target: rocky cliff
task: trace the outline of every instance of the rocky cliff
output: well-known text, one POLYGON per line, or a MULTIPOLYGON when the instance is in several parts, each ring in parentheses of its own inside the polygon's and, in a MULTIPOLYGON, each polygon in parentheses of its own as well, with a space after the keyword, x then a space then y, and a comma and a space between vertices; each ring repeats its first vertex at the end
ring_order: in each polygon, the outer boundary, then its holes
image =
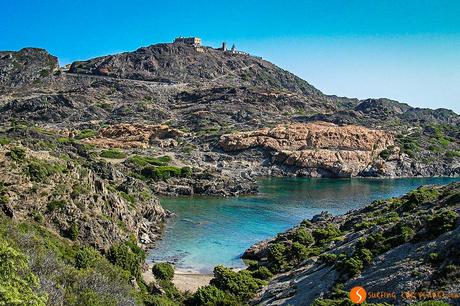
POLYGON ((270 240, 259 243, 247 250, 243 257, 257 261, 259 266, 267 267, 276 275, 252 303, 256 305, 335 305, 335 303, 350 303, 348 291, 355 286, 363 286, 367 292, 368 298, 366 302, 398 304, 413 303, 427 299, 441 299, 452 304, 458 304, 460 266, 458 245, 460 234, 460 183, 454 183, 443 187, 435 186, 425 186, 411 192, 400 198, 377 201, 362 209, 335 217, 325 212, 270 240), (438 296, 430 295, 430 292, 443 292, 438 296))
POLYGON ((381 130, 374 130, 354 125, 342 126, 321 122, 302 124, 279 125, 273 128, 267 128, 249 132, 244 132, 221 136, 219 144, 226 152, 246 150, 252 148, 262 148, 273 152, 273 160, 277 163, 288 166, 293 166, 304 171, 309 171, 309 175, 314 176, 323 175, 327 173, 331 176, 356 176, 362 174, 378 157, 381 152, 390 147, 394 148, 394 135, 381 130))

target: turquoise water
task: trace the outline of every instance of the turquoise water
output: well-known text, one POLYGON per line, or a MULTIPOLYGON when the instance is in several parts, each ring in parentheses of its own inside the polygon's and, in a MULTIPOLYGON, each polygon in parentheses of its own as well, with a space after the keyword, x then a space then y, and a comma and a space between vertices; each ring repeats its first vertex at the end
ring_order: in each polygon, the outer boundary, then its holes
POLYGON ((401 195, 423 184, 443 184, 460 179, 443 178, 379 179, 318 179, 296 178, 270 178, 260 180, 260 194, 252 196, 229 198, 195 196, 191 197, 163 198, 161 202, 164 207, 177 215, 167 223, 163 238, 151 252, 149 259, 155 261, 165 261, 174 262, 179 269, 204 272, 211 272, 214 266, 221 264, 231 267, 244 267, 240 257, 244 250, 256 242, 273 236, 314 215, 326 210, 335 215, 344 213, 352 209, 360 208, 374 200, 401 195))

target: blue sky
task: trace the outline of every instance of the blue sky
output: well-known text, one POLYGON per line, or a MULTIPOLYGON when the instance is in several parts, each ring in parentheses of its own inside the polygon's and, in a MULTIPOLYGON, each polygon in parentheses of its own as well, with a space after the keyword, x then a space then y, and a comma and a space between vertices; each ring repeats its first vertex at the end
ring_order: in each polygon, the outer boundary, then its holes
POLYGON ((291 1, 287 0, 243 1, 172 1, 164 0, 98 1, 0 0, 0 50, 16 50, 26 46, 42 47, 59 57, 61 63, 129 50, 156 43, 171 41, 174 37, 194 35, 202 37, 205 44, 215 46, 225 40, 229 44, 236 43, 238 48, 260 56, 300 76, 326 93, 359 98, 376 97, 389 97, 415 106, 432 108, 445 107, 460 112, 460 1, 427 0, 395 0, 291 1))

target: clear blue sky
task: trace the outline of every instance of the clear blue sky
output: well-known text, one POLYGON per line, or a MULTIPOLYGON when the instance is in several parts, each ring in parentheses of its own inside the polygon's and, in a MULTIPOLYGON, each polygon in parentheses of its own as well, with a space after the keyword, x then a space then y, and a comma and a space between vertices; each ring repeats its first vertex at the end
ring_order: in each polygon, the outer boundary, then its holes
POLYGON ((123 51, 134 50, 141 46, 170 41, 177 36, 202 36, 204 44, 216 46, 225 40, 230 44, 235 42, 238 48, 263 57, 295 73, 326 93, 359 98, 376 97, 387 97, 406 102, 414 106, 435 108, 444 107, 460 112, 460 1, 426 0, 398 0, 286 1, 265 0, 257 1, 207 1, 201 0, 189 1, 147 0, 113 1, 83 0, 66 1, 32 0, 0 0, 0 50, 16 50, 26 46, 42 47, 58 57, 62 63, 123 51))

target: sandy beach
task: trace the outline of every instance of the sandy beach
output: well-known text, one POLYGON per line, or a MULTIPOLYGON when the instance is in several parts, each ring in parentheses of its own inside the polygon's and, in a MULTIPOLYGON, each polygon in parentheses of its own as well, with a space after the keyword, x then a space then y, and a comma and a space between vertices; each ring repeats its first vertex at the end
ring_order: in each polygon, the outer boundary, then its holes
POLYGON ((200 287, 208 285, 213 276, 212 274, 205 274, 186 272, 176 271, 174 277, 173 282, 178 289, 183 292, 187 291, 194 292, 200 287))
MULTIPOLYGON (((200 287, 208 285, 213 276, 212 274, 206 274, 195 272, 184 271, 180 271, 176 270, 174 277, 172 281, 177 288, 182 292, 189 291, 193 293, 200 287)), ((149 265, 148 271, 143 272, 142 276, 145 282, 149 283, 153 281, 154 279, 153 273, 151 271, 153 265, 149 265)))

